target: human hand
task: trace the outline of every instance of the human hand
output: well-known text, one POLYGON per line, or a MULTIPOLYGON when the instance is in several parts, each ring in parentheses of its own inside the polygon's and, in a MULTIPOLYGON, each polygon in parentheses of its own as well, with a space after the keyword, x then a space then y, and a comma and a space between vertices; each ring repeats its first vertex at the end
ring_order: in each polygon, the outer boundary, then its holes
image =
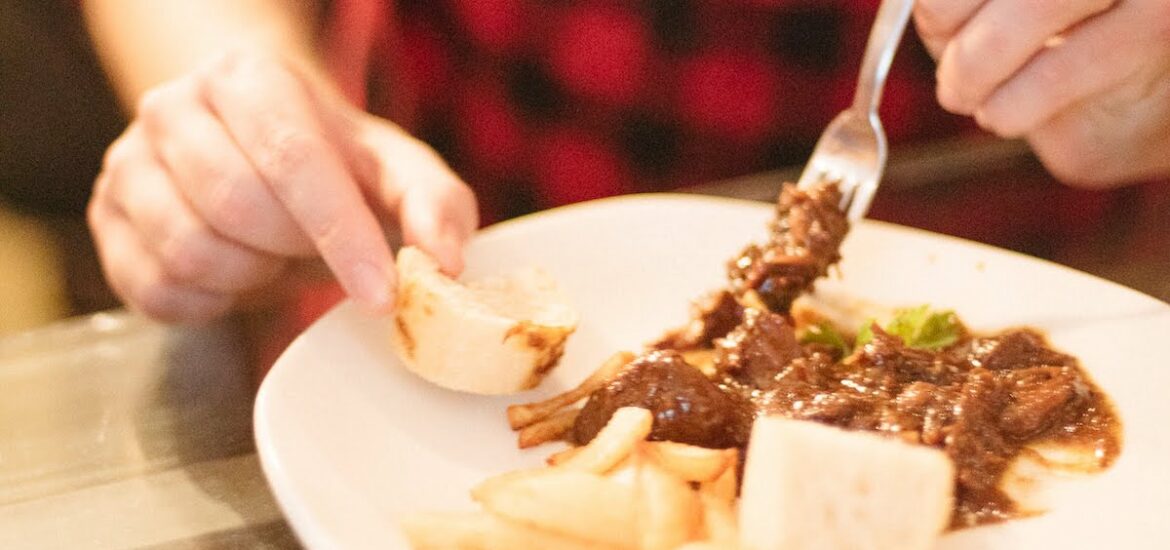
POLYGON ((209 320, 229 310, 243 295, 275 285, 286 276, 295 260, 320 257, 351 297, 377 311, 392 308, 395 280, 393 257, 382 224, 398 225, 404 242, 417 245, 434 255, 446 272, 461 271, 461 247, 478 225, 474 194, 431 149, 392 124, 353 108, 328 86, 283 60, 236 53, 148 92, 142 98, 134 121, 109 149, 89 207, 89 219, 108 282, 130 307, 160 320, 176 322, 209 320))
POLYGON ((950 112, 973 116, 981 126, 1004 137, 1025 137, 1051 172, 1066 182, 1098 185, 1118 183, 1170 172, 1170 2, 1162 0, 919 0, 914 13, 920 36, 937 61, 938 101, 950 112))

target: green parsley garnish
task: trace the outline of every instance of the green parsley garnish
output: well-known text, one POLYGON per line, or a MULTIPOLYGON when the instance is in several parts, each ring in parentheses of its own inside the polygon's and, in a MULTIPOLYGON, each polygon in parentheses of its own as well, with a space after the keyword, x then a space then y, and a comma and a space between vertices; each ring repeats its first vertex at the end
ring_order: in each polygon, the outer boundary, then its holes
MULTIPOLYGON (((932 311, 926 304, 918 307, 898 310, 893 318, 883 329, 890 334, 899 337, 908 347, 935 350, 942 349, 957 342, 961 334, 962 329, 957 317, 952 310, 932 311)), ((870 320, 864 324, 858 334, 855 345, 862 346, 871 341, 873 336, 871 327, 874 321, 870 320)))
POLYGON ((849 355, 851 351, 849 344, 841 333, 833 326, 830 323, 822 321, 820 323, 806 327, 800 339, 801 343, 806 344, 813 343, 827 345, 839 350, 843 356, 849 355))

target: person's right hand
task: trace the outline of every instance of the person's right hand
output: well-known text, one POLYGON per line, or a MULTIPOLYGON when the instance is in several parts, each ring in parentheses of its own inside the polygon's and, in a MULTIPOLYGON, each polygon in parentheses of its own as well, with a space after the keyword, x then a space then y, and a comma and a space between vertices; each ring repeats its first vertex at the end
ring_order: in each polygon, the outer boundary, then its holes
POLYGON ((947 111, 972 116, 982 127, 1005 137, 1025 137, 1050 171, 1064 182, 1087 185, 1112 185, 1170 174, 1170 3, 1166 0, 919 0, 914 7, 917 27, 926 47, 937 60, 938 101, 947 111))
POLYGON ((289 271, 290 260, 321 257, 349 295, 376 311, 391 309, 396 282, 392 255, 382 223, 399 228, 405 243, 417 245, 434 255, 448 273, 460 271, 462 246, 478 224, 474 194, 431 149, 392 124, 354 108, 328 85, 314 80, 285 60, 234 53, 186 76, 157 87, 143 96, 134 121, 109 149, 89 207, 89 221, 109 284, 131 308, 163 321, 180 322, 209 320, 227 311, 244 295, 278 283, 289 271))

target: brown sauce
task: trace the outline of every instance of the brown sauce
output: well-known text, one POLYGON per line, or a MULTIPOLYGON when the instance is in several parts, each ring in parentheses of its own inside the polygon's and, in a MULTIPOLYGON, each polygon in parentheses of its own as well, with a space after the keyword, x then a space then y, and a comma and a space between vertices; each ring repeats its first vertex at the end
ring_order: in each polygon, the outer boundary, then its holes
POLYGON ((697 304, 690 323, 663 338, 607 385, 590 395, 569 436, 578 445, 589 442, 620 406, 643 406, 656 415, 651 437, 716 448, 746 447, 754 418, 762 413, 824 423, 848 429, 872 431, 943 450, 956 466, 954 528, 985 524, 1022 515, 1001 484, 1011 463, 1031 446, 1049 443, 1085 451, 1097 461, 1090 469, 1107 468, 1118 455, 1121 446, 1119 421, 1109 402, 1072 357, 1051 348, 1038 332, 1020 328, 985 337, 963 332, 957 341, 939 350, 914 349, 875 326, 873 339, 845 357, 838 347, 798 342, 790 313, 792 303, 839 259, 838 249, 849 227, 840 209, 841 195, 832 183, 808 190, 784 186, 766 244, 750 245, 728 264, 728 286, 697 304), (707 376, 683 357, 697 352, 713 359, 707 376))
POLYGON ((674 351, 657 350, 643 355, 608 386, 592 394, 578 419, 571 437, 578 443, 588 442, 617 408, 633 405, 649 408, 657 417, 651 439, 671 440, 716 448, 747 446, 752 421, 758 414, 779 415, 857 430, 874 431, 943 450, 956 464, 955 506, 951 528, 978 525, 1015 517, 1021 513, 1000 485, 1009 464, 1029 446, 1043 442, 1089 449, 1101 469, 1111 464, 1120 451, 1119 422, 1106 398, 1071 357, 1052 349, 1040 334, 1028 329, 1011 330, 992 336, 965 336, 956 343, 938 351, 907 348, 900 339, 877 329, 873 340, 846 358, 828 346, 799 343, 787 318, 775 313, 748 311, 744 323, 716 343, 714 351, 721 375, 715 381, 705 377, 674 351))

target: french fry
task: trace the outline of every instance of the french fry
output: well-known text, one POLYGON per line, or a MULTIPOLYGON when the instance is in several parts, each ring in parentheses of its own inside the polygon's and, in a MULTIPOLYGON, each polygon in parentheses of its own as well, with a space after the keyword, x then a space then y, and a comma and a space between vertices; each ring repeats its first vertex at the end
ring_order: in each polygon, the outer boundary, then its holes
POLYGON ((518 446, 523 449, 539 445, 562 438, 572 428, 580 409, 567 409, 558 412, 552 416, 524 428, 518 433, 518 446))
POLYGON ((538 528, 597 544, 603 544, 614 548, 636 550, 638 546, 636 488, 595 474, 560 468, 549 468, 508 473, 490 479, 472 490, 472 497, 490 513, 538 528))
POLYGON ((631 455, 626 457, 621 461, 605 473, 607 478, 622 483, 633 485, 635 482, 637 467, 635 457, 631 455))
POLYGON ((722 548, 736 548, 739 542, 738 522, 734 506, 732 502, 708 493, 701 493, 700 498, 702 504, 704 525, 706 533, 706 540, 715 545, 722 548))
POLYGON ((582 451, 583 447, 570 447, 554 453, 545 459, 548 466, 556 466, 560 465, 582 451))
POLYGON ((700 492, 708 494, 730 503, 736 500, 738 488, 737 469, 738 457, 730 466, 726 468, 720 476, 714 480, 709 482, 704 482, 700 484, 700 492))
MULTIPOLYGON (((424 514, 409 517, 401 524, 414 550, 602 550, 737 550, 739 534, 735 512, 738 457, 737 449, 710 449, 673 442, 647 441, 655 420, 649 410, 637 407, 619 408, 589 444, 557 451, 546 459, 549 468, 515 471, 492 477, 472 490, 472 498, 482 506, 481 512, 424 514)), ((563 437, 572 427, 580 410, 562 408, 519 429, 520 446, 527 447, 563 437)), ((607 364, 624 366, 617 355, 607 364)))
POLYGON ((735 467, 738 455, 738 449, 712 449, 668 441, 644 443, 646 453, 668 471, 684 480, 694 482, 713 482, 727 469, 735 467))
POLYGON ((561 467, 602 474, 610 470, 631 454, 636 445, 649 435, 653 422, 653 415, 648 409, 633 407, 623 407, 614 412, 610 419, 594 438, 577 453, 562 463, 561 467))
POLYGON ((640 454, 636 459, 636 479, 638 502, 638 526, 642 550, 671 550, 698 537, 702 528, 702 508, 696 492, 692 490, 688 482, 671 474, 649 457, 640 454))
POLYGON ((629 363, 635 358, 634 354, 629 352, 619 352, 607 359, 600 368, 573 389, 540 402, 512 405, 507 408, 507 418, 512 430, 519 430, 548 418, 564 408, 569 406, 586 397, 610 381, 629 363))
POLYGON ((400 524, 413 550, 605 550, 605 546, 551 532, 481 512, 450 512, 440 513, 415 514, 404 518, 400 524))

